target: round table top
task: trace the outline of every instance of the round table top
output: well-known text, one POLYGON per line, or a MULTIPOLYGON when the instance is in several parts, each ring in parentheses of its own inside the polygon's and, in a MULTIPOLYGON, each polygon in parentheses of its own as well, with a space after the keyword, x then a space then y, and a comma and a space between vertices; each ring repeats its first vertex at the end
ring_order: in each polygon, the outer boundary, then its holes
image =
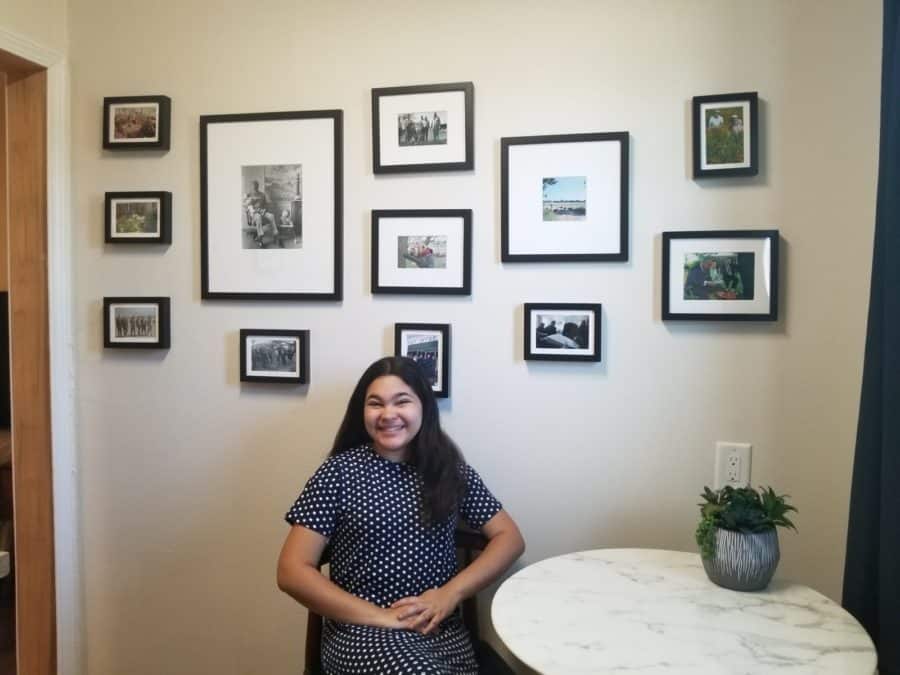
POLYGON ((530 565, 506 580, 496 592, 491 611, 495 630, 510 650, 525 663, 544 675, 632 671, 647 675, 743 675, 789 673, 793 675, 874 675, 878 658, 871 639, 855 618, 830 599, 806 586, 775 579, 765 591, 747 593, 727 590, 708 581, 698 554, 650 549, 605 549, 563 555, 530 565))

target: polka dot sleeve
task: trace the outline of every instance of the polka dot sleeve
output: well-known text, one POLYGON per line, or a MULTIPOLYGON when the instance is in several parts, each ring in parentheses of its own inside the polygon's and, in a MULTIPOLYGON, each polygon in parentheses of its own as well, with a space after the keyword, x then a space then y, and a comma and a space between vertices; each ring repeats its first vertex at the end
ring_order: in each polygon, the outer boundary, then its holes
POLYGON ((342 477, 338 457, 329 459, 314 473, 293 505, 285 515, 285 520, 292 525, 302 525, 330 539, 334 531, 339 518, 342 477))
POLYGON ((502 505, 486 487, 478 473, 470 465, 465 465, 464 472, 466 486, 465 495, 460 505, 459 512, 460 517, 473 529, 479 529, 502 509, 502 505))

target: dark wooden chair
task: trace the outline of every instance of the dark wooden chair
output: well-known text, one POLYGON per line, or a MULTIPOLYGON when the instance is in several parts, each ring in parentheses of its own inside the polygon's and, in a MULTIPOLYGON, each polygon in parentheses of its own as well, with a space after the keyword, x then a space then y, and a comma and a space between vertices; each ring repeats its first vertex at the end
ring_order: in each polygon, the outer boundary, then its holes
MULTIPOLYGON (((480 673, 484 675, 515 675, 513 671, 488 643, 480 639, 476 596, 472 596, 462 602, 462 620, 470 633, 480 673)), ((306 638, 304 675, 324 675, 321 662, 322 617, 310 610, 308 616, 306 638)), ((467 566, 486 545, 487 540, 480 532, 459 528, 455 532, 456 547, 461 567, 467 566)), ((320 561, 320 567, 328 563, 330 558, 330 550, 327 546, 320 561)))

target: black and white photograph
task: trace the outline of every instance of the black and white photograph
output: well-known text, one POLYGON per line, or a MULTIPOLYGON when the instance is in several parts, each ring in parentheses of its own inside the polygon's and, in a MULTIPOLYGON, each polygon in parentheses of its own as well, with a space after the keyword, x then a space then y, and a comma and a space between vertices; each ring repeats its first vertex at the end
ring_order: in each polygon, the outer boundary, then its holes
POLYGON ((343 114, 341 110, 324 110, 242 114, 208 115, 200 116, 201 224, 201 297, 205 300, 290 300, 335 301, 342 299, 343 187, 343 114))
POLYGON ((408 357, 416 361, 438 398, 449 398, 450 384, 450 324, 409 323, 397 323, 395 327, 395 355, 408 357))
POLYGON ((103 145, 104 149, 151 150, 168 150, 170 138, 170 99, 165 96, 125 96, 125 97, 104 97, 103 116, 103 145))
POLYGON ((373 293, 459 295, 469 295, 471 291, 471 210, 372 210, 372 229, 371 284, 373 293))
POLYGON ((716 231, 703 231, 664 232, 662 270, 662 319, 667 320, 744 320, 777 321, 778 271, 778 256, 779 234, 774 230, 754 230, 716 231))
POLYGON ((240 380, 246 382, 274 382, 304 384, 309 382, 309 330, 250 329, 241 329, 240 334, 240 380))
POLYGON ((624 262, 628 261, 629 132, 591 133, 501 138, 501 261, 506 262, 624 262))
POLYGON ((694 97, 692 103, 693 149, 694 178, 740 176, 753 176, 758 174, 759 165, 758 158, 758 92, 739 93, 694 97))
POLYGON ((103 303, 104 347, 109 348, 169 349, 170 334, 169 323, 170 298, 165 297, 105 297, 103 303))
POLYGON ((526 303, 524 308, 525 318, 525 343, 524 356, 525 360, 601 361, 601 305, 580 303, 526 303))
POLYGON ((302 248, 302 165, 298 164, 283 165, 251 165, 242 167, 242 216, 241 245, 245 249, 302 248))
POLYGON ((373 173, 378 174, 473 170, 474 166, 474 85, 470 82, 374 88, 372 92, 372 111, 373 173))
POLYGON ((398 115, 398 142, 400 147, 406 147, 416 145, 445 145, 447 141, 447 124, 448 114, 446 110, 440 111, 427 111, 408 113, 402 113, 398 115))
POLYGON ((105 242, 110 243, 171 243, 171 222, 172 196, 170 192, 106 192, 105 197, 105 242))

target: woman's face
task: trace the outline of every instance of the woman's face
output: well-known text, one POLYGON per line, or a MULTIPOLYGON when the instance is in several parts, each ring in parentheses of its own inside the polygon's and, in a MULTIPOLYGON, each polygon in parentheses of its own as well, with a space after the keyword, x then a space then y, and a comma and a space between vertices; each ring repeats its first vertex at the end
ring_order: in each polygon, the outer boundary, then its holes
POLYGON ((375 449, 379 454, 392 461, 401 461, 407 458, 407 447, 421 428, 422 420, 422 404, 420 399, 402 379, 394 375, 385 375, 374 380, 367 389, 364 402, 364 427, 374 443, 375 449))

